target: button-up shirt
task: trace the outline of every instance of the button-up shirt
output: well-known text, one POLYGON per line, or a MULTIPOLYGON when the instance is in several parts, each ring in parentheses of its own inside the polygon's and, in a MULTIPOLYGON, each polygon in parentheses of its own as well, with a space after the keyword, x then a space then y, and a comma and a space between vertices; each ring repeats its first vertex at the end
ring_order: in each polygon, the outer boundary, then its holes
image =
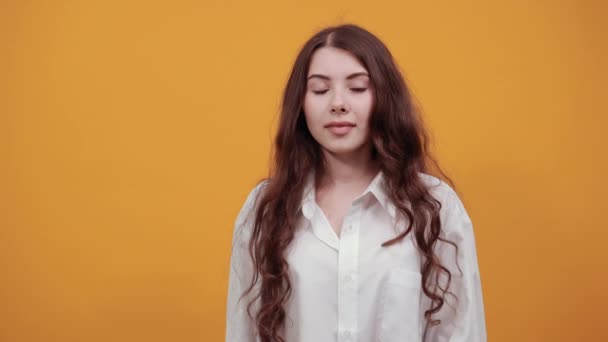
MULTIPOLYGON (((281 333, 287 342, 406 342, 422 341, 426 323, 424 312, 430 307, 431 301, 422 291, 421 278, 421 257, 417 249, 411 231, 403 240, 384 248, 382 243, 393 238, 407 227, 407 219, 399 213, 388 195, 382 172, 379 172, 369 185, 353 202, 343 221, 339 236, 331 226, 327 217, 315 201, 314 173, 308 176, 297 220, 294 239, 286 251, 292 294, 285 305, 286 319, 281 333)), ((441 310, 431 317, 442 320, 439 325, 429 326, 425 341, 436 342, 478 342, 487 340, 481 285, 472 223, 459 197, 446 183, 428 174, 420 173, 420 177, 433 196, 443 204, 440 213, 442 237, 457 244, 459 250, 439 240, 434 250, 442 264, 449 269, 452 275, 449 291, 441 310)), ((266 183, 261 183, 252 190, 240 211, 235 223, 231 258, 227 307, 226 342, 258 342, 255 324, 247 315, 247 303, 258 287, 248 297, 238 300, 251 281, 252 265, 248 250, 248 245, 254 218, 255 199, 266 183)))

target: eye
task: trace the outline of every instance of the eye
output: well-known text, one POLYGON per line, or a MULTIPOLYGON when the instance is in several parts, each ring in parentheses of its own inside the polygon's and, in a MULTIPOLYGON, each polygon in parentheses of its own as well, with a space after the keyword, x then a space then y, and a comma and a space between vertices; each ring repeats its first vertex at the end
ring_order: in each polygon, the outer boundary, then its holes
POLYGON ((320 95, 325 93, 329 90, 327 88, 326 90, 314 91, 312 92, 315 94, 316 94, 320 95))
POLYGON ((359 93, 363 92, 367 90, 367 88, 351 88, 352 91, 359 93))

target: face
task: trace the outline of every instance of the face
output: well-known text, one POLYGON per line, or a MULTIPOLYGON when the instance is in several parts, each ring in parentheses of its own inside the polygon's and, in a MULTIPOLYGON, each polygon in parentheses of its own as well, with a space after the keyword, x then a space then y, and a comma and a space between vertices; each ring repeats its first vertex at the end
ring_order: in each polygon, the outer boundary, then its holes
POLYGON ((323 47, 314 52, 311 60, 307 77, 307 86, 303 108, 308 128, 314 138, 320 145, 324 153, 341 154, 368 153, 366 148, 370 146, 369 137, 369 121, 374 101, 371 80, 366 69, 350 52, 332 47, 323 47))

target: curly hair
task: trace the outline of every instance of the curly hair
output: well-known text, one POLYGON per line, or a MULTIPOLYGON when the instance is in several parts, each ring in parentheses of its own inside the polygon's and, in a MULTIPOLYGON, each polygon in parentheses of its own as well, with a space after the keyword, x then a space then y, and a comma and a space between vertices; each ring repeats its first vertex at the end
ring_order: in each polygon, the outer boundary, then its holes
POLYGON ((412 96, 397 65, 387 47, 372 33, 354 24, 345 24, 323 29, 310 38, 303 46, 297 56, 282 97, 281 113, 273 151, 273 164, 257 206, 249 247, 249 251, 253 264, 253 275, 250 285, 243 295, 249 294, 259 284, 247 308, 249 316, 254 320, 262 342, 285 342, 279 332, 286 318, 284 305, 292 292, 285 252, 294 237, 297 216, 307 174, 323 167, 323 161, 320 147, 308 129, 304 118, 303 103, 306 90, 306 79, 312 54, 319 48, 329 46, 350 51, 367 70, 373 85, 375 102, 370 119, 370 137, 372 145, 372 160, 377 161, 385 177, 388 192, 398 211, 407 218, 407 225, 401 234, 386 242, 382 246, 393 245, 412 232, 417 249, 422 257, 421 272, 422 291, 431 299, 431 304, 424 314, 428 325, 440 324, 440 320, 433 319, 433 315, 443 307, 452 276, 433 251, 438 241, 446 242, 457 248, 455 244, 442 238, 440 216, 441 203, 433 197, 419 176, 419 172, 439 174, 453 186, 453 182, 444 173, 429 152, 429 138, 419 114, 413 103, 412 96), (442 287, 439 280, 440 276, 447 280, 442 287), (252 312, 255 301, 257 310, 252 312))

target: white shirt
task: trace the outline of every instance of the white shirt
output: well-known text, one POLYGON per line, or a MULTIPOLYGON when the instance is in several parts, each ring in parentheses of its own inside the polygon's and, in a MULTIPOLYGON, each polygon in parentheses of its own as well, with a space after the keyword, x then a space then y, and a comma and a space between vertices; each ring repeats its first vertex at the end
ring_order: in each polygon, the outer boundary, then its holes
MULTIPOLYGON (((293 293, 285 306, 287 316, 283 334, 287 342, 412 342, 422 341, 425 324, 424 311, 429 308, 430 300, 421 290, 421 258, 410 233, 400 242, 387 247, 381 247, 382 243, 395 237, 405 226, 406 218, 396 214, 396 208, 387 195, 382 172, 379 172, 363 193, 354 200, 343 221, 339 237, 333 230, 327 218, 315 201, 314 174, 308 177, 297 221, 295 236, 286 254, 293 293)), ((457 296, 458 302, 449 295, 441 310, 432 317, 441 320, 441 325, 429 326, 426 341, 435 342, 470 342, 487 341, 481 285, 472 223, 459 197, 447 184, 432 176, 420 173, 420 177, 429 188, 432 195, 442 203, 440 214, 442 226, 442 236, 458 245, 457 260, 463 275, 456 266, 456 250, 450 245, 438 241, 435 250, 441 261, 452 273, 452 280, 449 290, 457 296)), ((255 195, 264 187, 264 182, 251 191, 236 220, 233 238, 227 306, 226 342, 254 342, 259 340, 255 333, 255 324, 247 315, 246 308, 249 297, 239 298, 251 281, 252 265, 248 251, 248 243, 254 218, 253 212, 255 195)))

